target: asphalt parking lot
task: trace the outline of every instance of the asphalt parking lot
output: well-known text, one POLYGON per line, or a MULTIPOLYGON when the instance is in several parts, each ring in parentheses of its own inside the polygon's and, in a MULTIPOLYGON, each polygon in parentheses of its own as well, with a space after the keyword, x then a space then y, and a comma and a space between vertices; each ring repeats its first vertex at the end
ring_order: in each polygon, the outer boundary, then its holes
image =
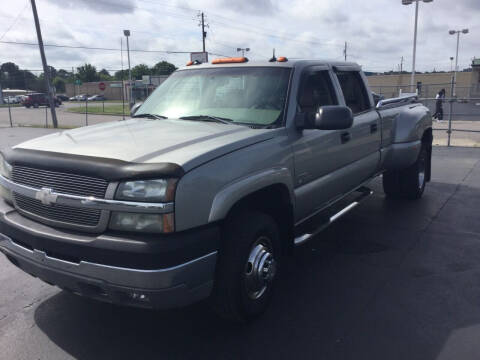
MULTIPOLYGON (((256 322, 248 325, 234 325, 217 319, 203 302, 185 309, 158 312, 119 307, 87 300, 61 291, 23 273, 0 256, 0 355, 1 359, 213 359, 404 359, 441 360, 478 359, 480 352, 480 167, 480 149, 435 147, 433 155, 433 177, 421 201, 386 201, 379 179, 372 184, 375 194, 315 239, 295 251, 295 255, 284 263, 282 280, 268 312, 256 322)), ((47 129, 21 128, 2 128, 0 132, 0 149, 52 131, 47 129)))

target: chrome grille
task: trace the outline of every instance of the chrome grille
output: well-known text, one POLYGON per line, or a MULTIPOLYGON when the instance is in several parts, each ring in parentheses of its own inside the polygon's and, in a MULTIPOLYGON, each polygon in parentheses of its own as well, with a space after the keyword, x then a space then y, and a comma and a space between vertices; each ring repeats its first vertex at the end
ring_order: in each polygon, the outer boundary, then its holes
MULTIPOLYGON (((82 196, 93 196, 99 198, 105 198, 105 194, 108 186, 108 182, 102 179, 80 175, 52 171, 20 166, 14 166, 12 170, 12 180, 16 183, 40 189, 41 187, 49 188, 56 192, 61 193, 82 196)), ((94 227, 98 225, 101 217, 101 211, 94 209, 80 208, 57 204, 45 205, 40 201, 14 193, 14 200, 17 208, 26 213, 45 220, 80 226, 94 227)))
POLYGON ((19 166, 14 166, 12 172, 12 180, 17 183, 37 188, 47 187, 50 188, 56 192, 61 193, 83 196, 92 196, 100 198, 104 198, 108 183, 106 180, 80 175, 70 174, 19 166))
POLYGON ((97 225, 100 219, 101 211, 93 209, 85 209, 56 204, 52 205, 44 205, 38 200, 27 197, 14 193, 14 199, 18 208, 22 210, 40 217, 50 220, 66 223, 93 227, 97 225))

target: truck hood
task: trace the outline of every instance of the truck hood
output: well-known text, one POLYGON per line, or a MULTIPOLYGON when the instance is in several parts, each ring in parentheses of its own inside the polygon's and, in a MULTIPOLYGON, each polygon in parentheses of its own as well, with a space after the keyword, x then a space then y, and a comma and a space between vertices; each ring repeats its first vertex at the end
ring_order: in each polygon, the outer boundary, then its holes
POLYGON ((137 163, 161 163, 166 162, 179 164, 186 171, 210 160, 241 148, 273 138, 274 131, 270 129, 252 129, 245 126, 206 122, 171 119, 160 120, 140 119, 131 119, 126 121, 118 121, 64 131, 41 137, 19 144, 16 148, 113 159, 137 163))

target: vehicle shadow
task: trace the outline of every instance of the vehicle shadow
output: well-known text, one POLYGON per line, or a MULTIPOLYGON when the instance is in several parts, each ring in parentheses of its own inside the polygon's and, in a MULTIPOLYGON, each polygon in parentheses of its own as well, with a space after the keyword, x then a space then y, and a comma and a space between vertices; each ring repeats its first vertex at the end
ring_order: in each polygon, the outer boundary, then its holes
MULTIPOLYGON (((51 341, 73 357, 79 359, 138 359, 157 358, 172 359, 205 358, 212 359, 293 358, 306 359, 368 358, 383 332, 371 325, 369 318, 391 319, 392 329, 402 322, 404 317, 393 304, 415 297, 418 288, 399 287, 378 306, 376 302, 379 291, 394 277, 400 285, 404 279, 399 273, 399 266, 406 255, 419 240, 427 224, 453 189, 450 185, 437 184, 427 195, 423 205, 407 202, 386 202, 382 194, 376 195, 325 231, 317 238, 295 250, 295 254, 284 262, 281 281, 276 288, 276 295, 264 316, 251 324, 233 324, 216 317, 205 302, 186 308, 167 311, 154 311, 123 307, 100 303, 62 292, 44 301, 35 309, 35 323, 51 341), (361 345, 354 341, 363 338, 361 345)), ((416 358, 433 359, 439 352, 447 336, 442 330, 428 338, 428 345, 415 347, 416 358)), ((402 333, 400 338, 396 338, 398 345, 408 349, 411 344, 418 344, 418 334, 414 331, 402 333)), ((389 359, 400 359, 404 354, 386 346, 382 354, 389 359)), ((394 338, 396 329, 390 334, 384 334, 384 338, 394 338)), ((415 319, 407 319, 415 329, 415 319)))

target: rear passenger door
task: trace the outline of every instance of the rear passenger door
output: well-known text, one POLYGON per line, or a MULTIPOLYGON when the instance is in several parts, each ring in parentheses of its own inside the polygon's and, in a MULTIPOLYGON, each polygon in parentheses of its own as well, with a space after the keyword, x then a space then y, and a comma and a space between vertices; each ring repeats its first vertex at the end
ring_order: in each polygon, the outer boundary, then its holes
POLYGON ((367 91, 365 84, 366 80, 361 72, 357 70, 345 70, 336 68, 335 73, 342 91, 346 106, 350 108, 354 116, 354 121, 351 129, 348 130, 351 144, 349 148, 354 154, 354 159, 351 159, 357 164, 352 170, 352 175, 357 184, 362 182, 372 175, 377 171, 380 159, 381 131, 380 117, 375 109, 371 95, 367 91))

